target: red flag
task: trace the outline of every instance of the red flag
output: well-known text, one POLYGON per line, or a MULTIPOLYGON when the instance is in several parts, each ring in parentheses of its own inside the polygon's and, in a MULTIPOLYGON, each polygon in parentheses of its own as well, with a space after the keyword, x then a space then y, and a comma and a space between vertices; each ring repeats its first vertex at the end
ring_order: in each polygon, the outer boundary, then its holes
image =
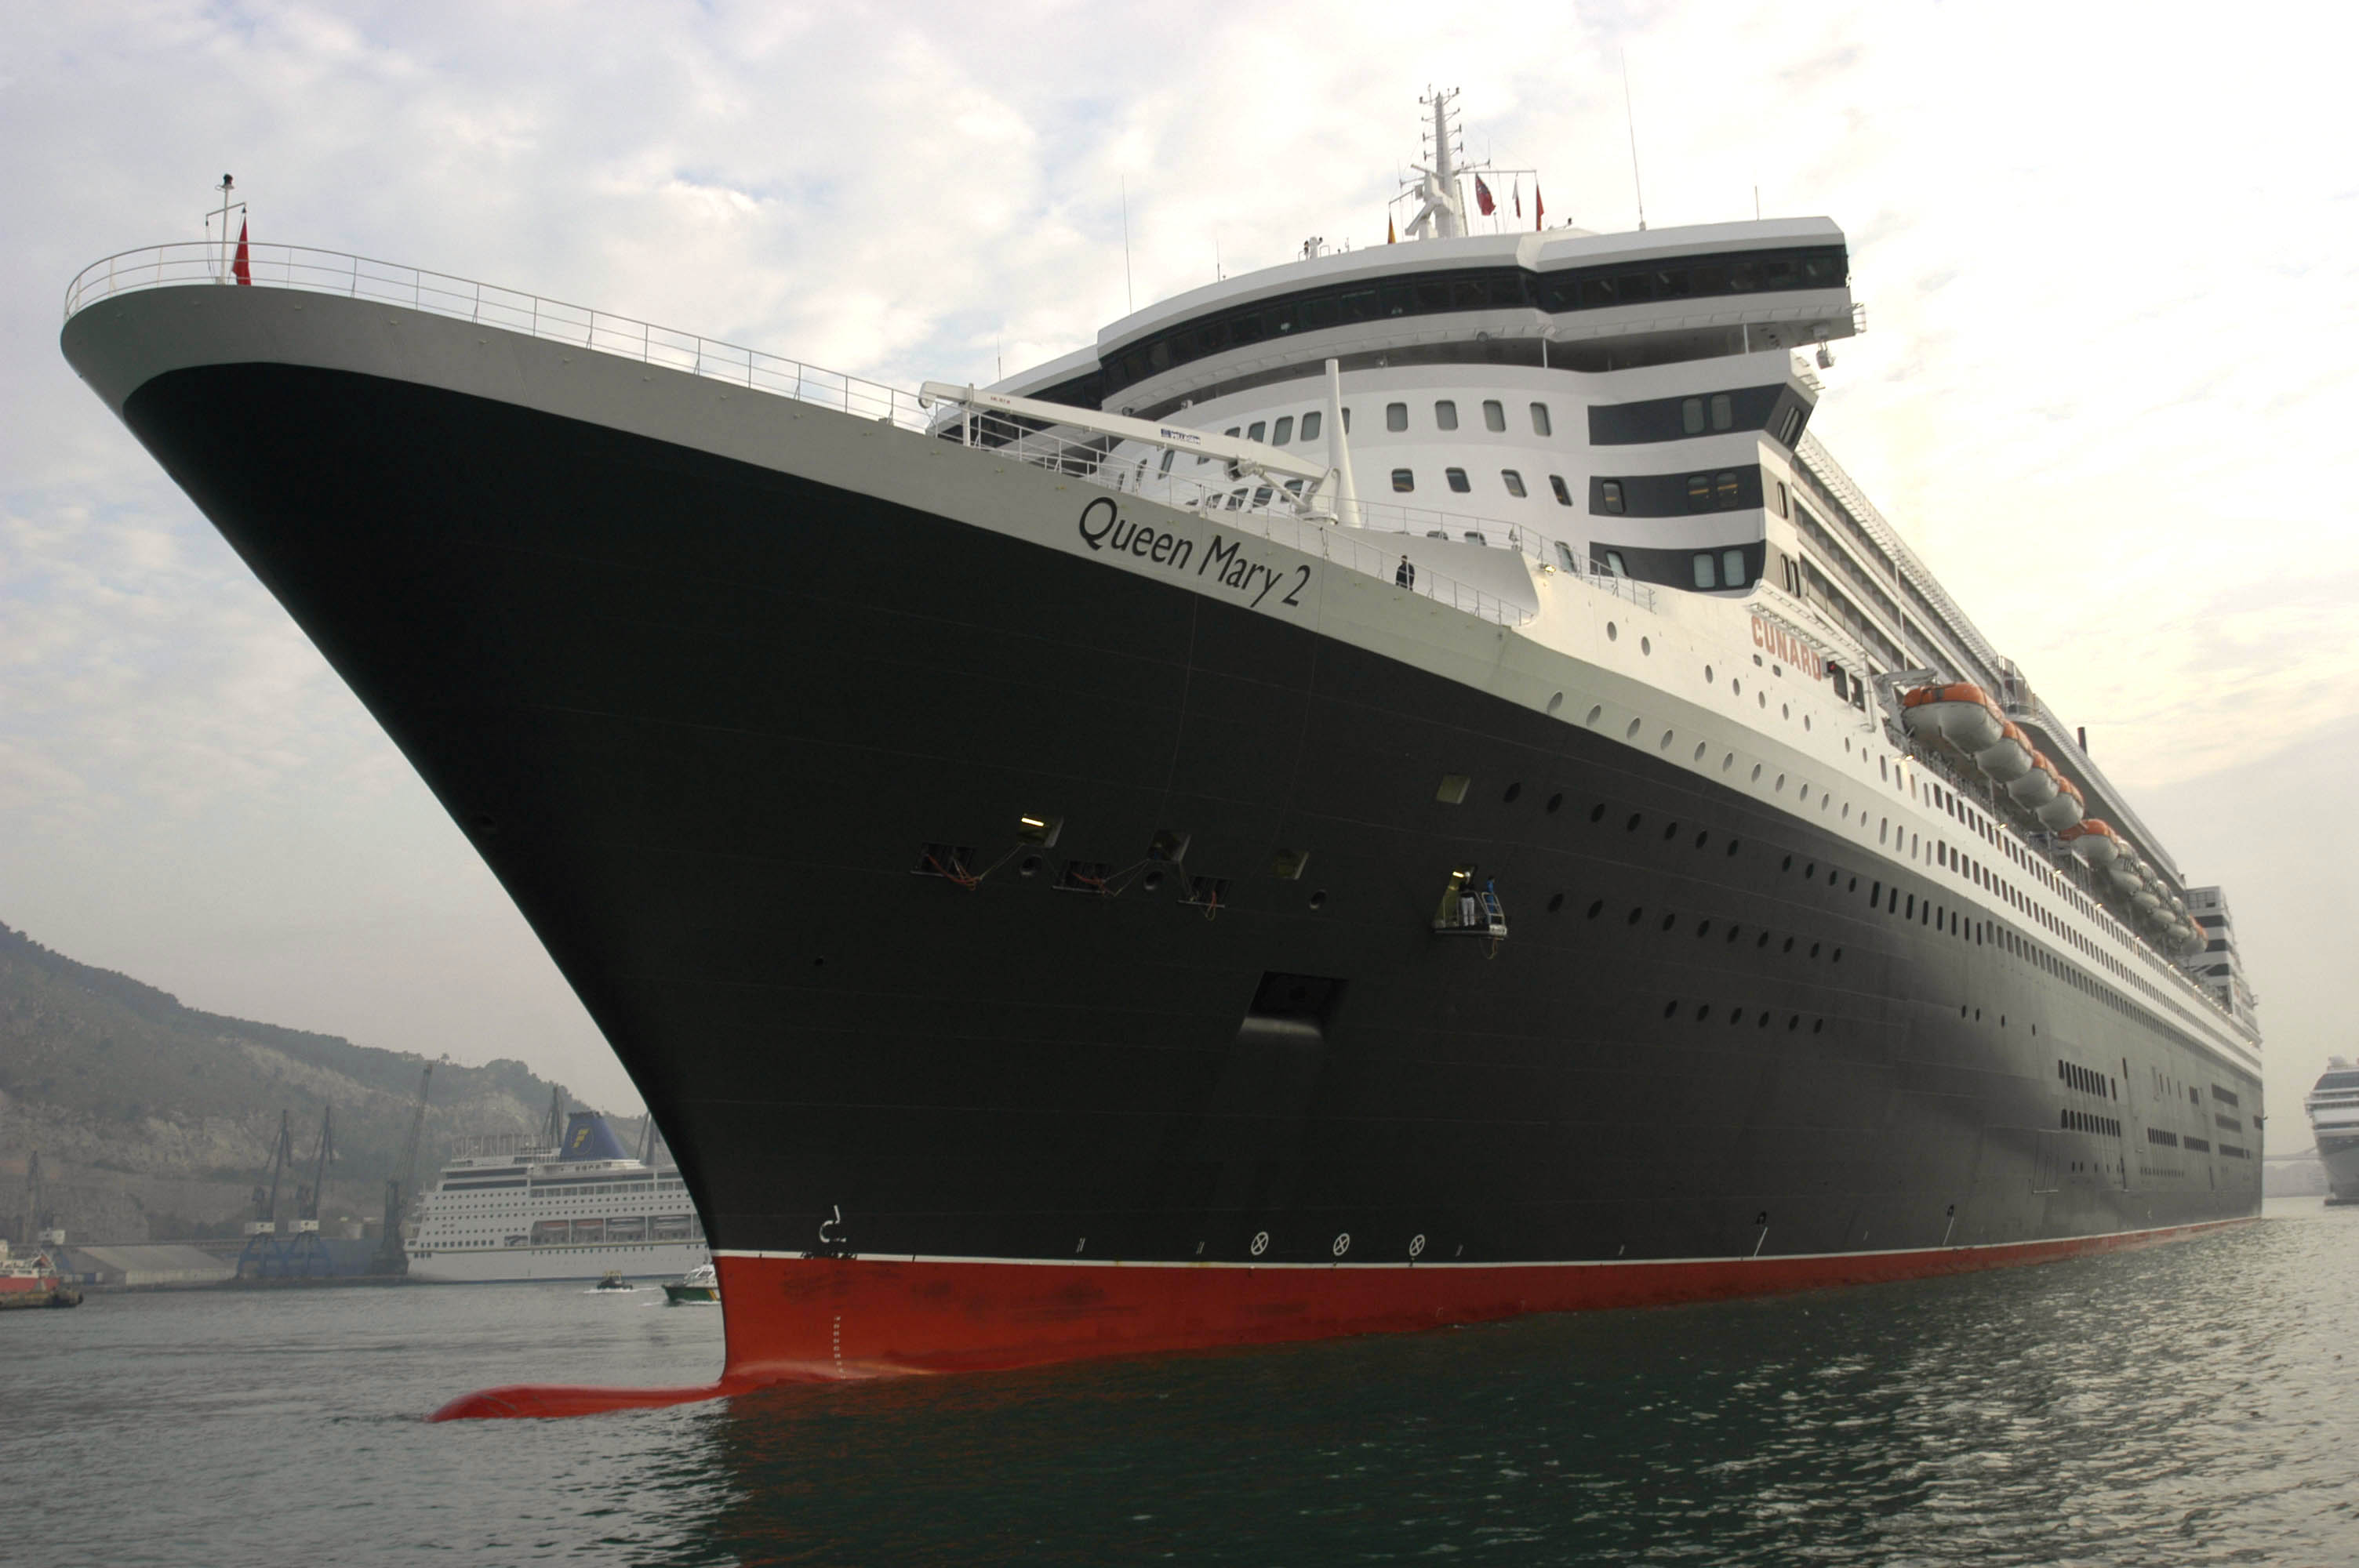
POLYGON ((1536 177, 1535 190, 1535 227, 1537 231, 1544 227, 1544 201, 1536 177))
POLYGON ((1388 212, 1387 221, 1387 229, 1386 243, 1390 244, 1396 243, 1396 234, 1392 218, 1388 212))
POLYGON ((1512 191, 1515 215, 1520 219, 1522 212, 1520 201, 1520 185, 1519 178, 1513 183, 1512 191))
POLYGON ((1495 203, 1492 194, 1481 176, 1477 174, 1474 181, 1477 202, 1480 213, 1486 216, 1494 214, 1495 203))
POLYGON ((240 233, 232 267, 232 274, 236 285, 250 286, 252 282, 246 222, 242 218, 240 233))

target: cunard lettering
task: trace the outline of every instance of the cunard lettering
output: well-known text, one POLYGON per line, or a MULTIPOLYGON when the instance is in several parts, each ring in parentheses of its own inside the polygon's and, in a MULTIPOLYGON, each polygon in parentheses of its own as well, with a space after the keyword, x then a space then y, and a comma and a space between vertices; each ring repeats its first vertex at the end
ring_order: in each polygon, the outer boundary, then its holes
POLYGON ((1756 647, 1762 648, 1784 663, 1808 674, 1813 678, 1824 678, 1824 664, 1816 653, 1782 627, 1754 614, 1751 618, 1753 640, 1756 647))

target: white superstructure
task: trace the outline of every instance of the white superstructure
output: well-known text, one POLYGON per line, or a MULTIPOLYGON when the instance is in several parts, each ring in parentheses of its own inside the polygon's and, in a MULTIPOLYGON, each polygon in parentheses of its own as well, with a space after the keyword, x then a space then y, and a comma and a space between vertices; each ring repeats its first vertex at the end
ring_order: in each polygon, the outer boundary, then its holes
POLYGON ((623 1152, 602 1117, 577 1111, 560 1144, 465 1152, 444 1165, 436 1186, 424 1196, 417 1237, 408 1243, 410 1276, 422 1280, 450 1281, 596 1279, 612 1270, 629 1277, 677 1276, 710 1261, 701 1224, 677 1168, 653 1166, 623 1152))

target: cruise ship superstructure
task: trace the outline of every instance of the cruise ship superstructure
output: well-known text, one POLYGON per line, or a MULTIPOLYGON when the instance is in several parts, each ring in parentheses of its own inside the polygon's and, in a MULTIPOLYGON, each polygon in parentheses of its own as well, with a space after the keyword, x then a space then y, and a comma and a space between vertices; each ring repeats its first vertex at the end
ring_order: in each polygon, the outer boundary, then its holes
POLYGON ((447 1282, 597 1279, 613 1271, 630 1278, 679 1276, 710 1260, 702 1227, 679 1172, 634 1157, 623 1147, 603 1116, 575 1110, 554 1142, 526 1144, 512 1137, 480 1138, 456 1152, 421 1201, 417 1234, 408 1244, 409 1278, 447 1282))
POLYGON ((843 1377, 1364 1332, 1975 1269, 2158 1238, 2258 1212, 2261 1086, 2255 1022, 2189 972, 2204 939, 2169 849, 1813 438, 1817 362, 1859 330, 1845 235, 1821 218, 1640 231, 1469 234, 1445 164, 1408 243, 1301 259, 1208 286, 1113 323, 1092 346, 995 387, 886 388, 595 312, 322 252, 255 246, 242 287, 216 252, 142 251, 89 269, 69 297, 67 356, 230 539, 393 736, 498 875, 599 1022, 667 1133, 709 1228, 728 1304, 729 1378, 843 1377))
POLYGON ((2305 1108, 2310 1122, 2317 1153, 2329 1181, 2329 1205, 2359 1204, 2359 1065, 2336 1055, 2305 1098, 2305 1108))

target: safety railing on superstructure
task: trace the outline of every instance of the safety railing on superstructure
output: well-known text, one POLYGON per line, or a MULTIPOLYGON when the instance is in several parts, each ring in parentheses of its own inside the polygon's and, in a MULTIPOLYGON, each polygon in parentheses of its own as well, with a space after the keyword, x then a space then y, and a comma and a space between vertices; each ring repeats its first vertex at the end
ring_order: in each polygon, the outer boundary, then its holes
MULTIPOLYGON (((473 280, 342 253, 300 246, 255 243, 245 246, 245 278, 255 286, 296 289, 385 302, 693 373, 919 431, 930 422, 913 392, 679 330, 473 280)), ((84 269, 70 285, 64 305, 67 319, 103 298, 136 290, 185 285, 234 284, 231 258, 219 242, 190 242, 150 246, 113 255, 84 269)))

